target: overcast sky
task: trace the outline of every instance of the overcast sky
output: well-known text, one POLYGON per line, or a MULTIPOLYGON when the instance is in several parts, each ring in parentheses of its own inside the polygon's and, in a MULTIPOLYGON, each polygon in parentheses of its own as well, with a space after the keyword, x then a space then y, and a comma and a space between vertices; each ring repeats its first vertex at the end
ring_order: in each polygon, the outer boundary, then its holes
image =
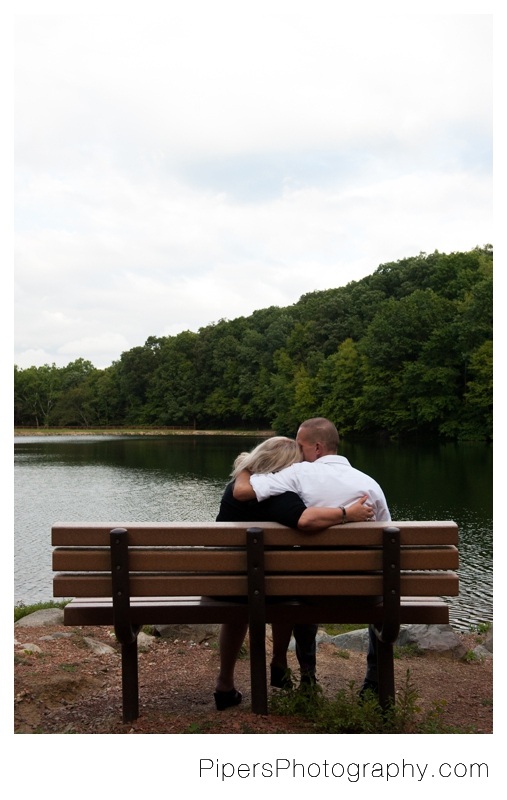
POLYGON ((343 16, 341 3, 203 4, 167 2, 165 14, 29 15, 17 17, 15 29, 16 324, 15 361, 20 367, 54 362, 60 367, 81 356, 102 368, 150 336, 172 335, 273 305, 289 306, 307 292, 341 286, 372 273, 382 263, 424 252, 466 250, 492 241, 492 16, 471 14, 371 15, 343 16))

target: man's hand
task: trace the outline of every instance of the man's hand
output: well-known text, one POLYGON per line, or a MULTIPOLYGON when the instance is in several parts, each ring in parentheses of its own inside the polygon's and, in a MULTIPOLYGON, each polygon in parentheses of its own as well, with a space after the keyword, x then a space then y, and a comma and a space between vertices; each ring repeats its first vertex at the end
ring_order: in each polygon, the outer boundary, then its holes
MULTIPOLYGON (((336 508, 314 507, 308 507, 301 516, 298 523, 298 528, 309 532, 321 530, 336 525, 343 523, 343 513, 340 507, 336 508)), ((374 511, 373 507, 366 503, 368 498, 366 494, 362 498, 346 508, 346 522, 359 522, 372 520, 374 516, 374 511)))
POLYGON ((256 499, 255 493, 250 483, 250 477, 251 473, 245 469, 238 476, 235 481, 233 492, 234 498, 241 501, 246 501, 256 499))
POLYGON ((369 496, 365 495, 362 498, 346 508, 346 522, 360 522, 373 520, 375 515, 373 507, 366 502, 369 496))

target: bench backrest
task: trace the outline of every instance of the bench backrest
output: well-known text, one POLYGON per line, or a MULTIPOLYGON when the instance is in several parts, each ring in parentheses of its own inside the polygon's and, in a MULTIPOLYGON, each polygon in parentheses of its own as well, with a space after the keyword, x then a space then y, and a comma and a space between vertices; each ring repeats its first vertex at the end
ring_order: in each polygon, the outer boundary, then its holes
MULTIPOLYGON (((54 578, 54 597, 112 597, 111 569, 115 567, 112 557, 111 530, 121 528, 127 530, 130 595, 134 597, 215 595, 219 596, 248 595, 247 531, 254 524, 235 523, 59 523, 52 527, 53 569, 59 573, 54 578)), ((318 533, 304 533, 273 523, 253 523, 263 531, 265 590, 267 596, 300 595, 381 595, 383 591, 383 534, 386 522, 356 523, 333 527, 318 533)), ((400 530, 399 562, 401 595, 409 597, 458 595, 458 577, 452 570, 458 568, 458 529, 454 522, 393 522, 388 525, 400 530)))

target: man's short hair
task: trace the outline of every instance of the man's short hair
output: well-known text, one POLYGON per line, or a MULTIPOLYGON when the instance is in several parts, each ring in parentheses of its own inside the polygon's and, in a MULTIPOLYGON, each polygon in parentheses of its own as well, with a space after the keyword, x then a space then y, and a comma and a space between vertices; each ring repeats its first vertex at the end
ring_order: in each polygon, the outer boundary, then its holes
POLYGON ((321 417, 309 419, 303 422, 300 427, 304 429, 312 444, 319 442, 331 453, 337 453, 339 442, 339 435, 336 426, 328 419, 321 417))

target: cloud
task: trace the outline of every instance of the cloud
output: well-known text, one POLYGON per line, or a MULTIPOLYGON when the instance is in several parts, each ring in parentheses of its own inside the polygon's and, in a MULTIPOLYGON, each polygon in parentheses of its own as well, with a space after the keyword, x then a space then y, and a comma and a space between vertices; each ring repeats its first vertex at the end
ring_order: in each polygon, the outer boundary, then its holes
POLYGON ((49 360, 83 357, 102 367, 151 335, 170 335, 220 319, 247 315, 269 305, 290 305, 306 292, 338 286, 371 273, 381 263, 425 251, 467 249, 491 240, 491 19, 485 15, 324 16, 319 8, 309 14, 245 13, 234 7, 228 16, 206 9, 197 17, 183 10, 164 16, 24 16, 17 19, 16 160, 16 319, 18 360, 47 354, 49 360))

